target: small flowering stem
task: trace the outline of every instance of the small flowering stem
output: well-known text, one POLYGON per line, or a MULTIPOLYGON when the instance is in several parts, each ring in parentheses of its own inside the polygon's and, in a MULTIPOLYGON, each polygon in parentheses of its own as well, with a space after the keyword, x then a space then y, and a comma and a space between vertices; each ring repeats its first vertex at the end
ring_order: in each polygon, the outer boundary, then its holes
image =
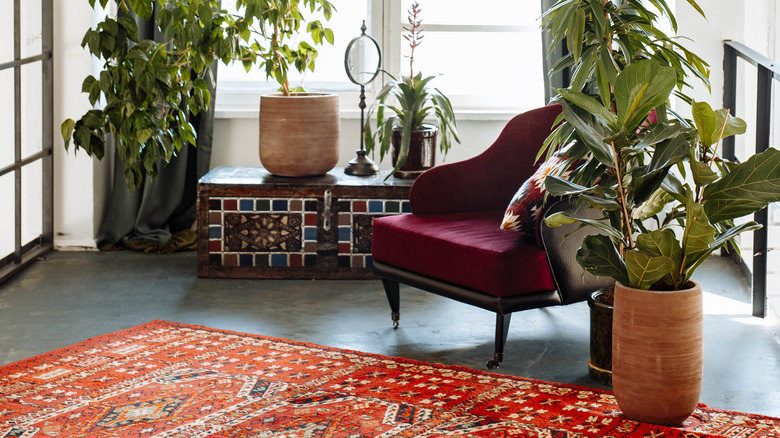
POLYGON ((422 22, 418 17, 421 12, 421 8, 419 7, 419 3, 415 1, 408 11, 408 17, 409 27, 404 26, 404 30, 409 33, 404 35, 404 37, 409 43, 411 50, 409 57, 410 75, 410 83, 414 75, 413 65, 414 57, 414 51, 416 47, 420 45, 423 37, 421 28, 422 22))

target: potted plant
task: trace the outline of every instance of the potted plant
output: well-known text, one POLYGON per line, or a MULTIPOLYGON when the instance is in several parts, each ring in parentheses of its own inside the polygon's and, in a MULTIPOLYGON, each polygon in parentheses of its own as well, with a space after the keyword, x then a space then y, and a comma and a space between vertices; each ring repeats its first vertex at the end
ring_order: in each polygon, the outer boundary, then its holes
MULTIPOLYGON (((216 58, 229 63, 239 42, 238 23, 230 16, 220 11, 216 0, 185 0, 174 2, 157 0, 156 26, 170 38, 167 44, 148 40, 139 41, 136 21, 128 15, 105 19, 85 34, 81 45, 103 62, 103 69, 97 77, 90 75, 83 81, 82 90, 89 95, 89 100, 93 107, 100 103, 101 107, 90 110, 78 120, 67 119, 60 126, 66 149, 72 139, 75 150, 81 149, 89 155, 100 159, 104 156, 108 134, 113 137, 117 155, 125 161, 124 178, 129 188, 134 189, 141 183, 144 174, 156 177, 160 165, 167 164, 185 144, 195 145, 196 135, 187 115, 207 110, 211 98, 207 82, 213 81, 209 67, 216 58)), ((135 12, 140 18, 151 20, 155 6, 155 0, 141 0, 117 3, 123 13, 135 12)), ((99 4, 105 8, 109 0, 99 0, 99 4)), ((93 9, 98 0, 90 0, 93 9)))
MULTIPOLYGON (((659 21, 665 20, 676 35, 678 22, 665 0, 660 0, 649 5, 640 0, 607 1, 558 0, 543 16, 543 26, 552 36, 548 56, 552 55, 557 46, 565 42, 567 55, 557 60, 549 74, 553 74, 565 68, 570 70, 571 84, 569 88, 576 90, 586 89, 595 94, 611 92, 609 81, 631 63, 646 59, 654 59, 663 64, 677 67, 677 82, 676 93, 687 101, 691 101, 684 93, 689 75, 699 79, 708 87, 709 68, 706 62, 683 46, 675 35, 667 35, 659 26, 659 21)), ((603 384, 611 385, 611 333, 613 293, 593 292, 588 301, 591 309, 591 355, 588 365, 590 377, 603 384)), ((703 15, 703 10, 692 0, 690 5, 703 15)), ((602 101, 610 98, 602 96, 602 101)))
POLYGON ((680 424, 695 409, 701 388, 701 287, 690 279, 694 271, 708 256, 742 232, 757 228, 754 221, 735 226, 732 221, 780 200, 780 191, 765 189, 780 184, 780 152, 771 148, 738 165, 716 156, 721 138, 744 132, 745 124, 724 110, 713 111, 707 103, 692 103, 693 122, 668 117, 666 104, 676 83, 676 69, 648 60, 633 63, 616 76, 608 103, 579 91, 559 90, 564 121, 549 144, 568 154, 568 163, 580 162, 566 179, 551 175, 544 181, 551 195, 574 195, 604 213, 604 220, 586 220, 562 212, 545 219, 550 227, 577 222, 597 228, 602 234, 587 236, 577 254, 579 264, 594 275, 611 277, 616 280, 613 331, 613 385, 618 402, 626 415, 637 420, 666 424, 680 424), (684 168, 684 176, 672 170, 684 168))
POLYGON ((671 115, 669 99, 684 72, 680 65, 652 58, 628 64, 614 74, 599 74, 597 69, 608 70, 607 66, 596 66, 597 93, 590 94, 574 88, 558 90, 563 119, 545 144, 548 154, 560 150, 569 157, 563 165, 574 167, 567 178, 549 175, 544 183, 551 194, 560 196, 573 195, 603 213, 603 220, 586 220, 562 212, 545 219, 550 226, 575 223, 594 227, 600 234, 585 237, 576 257, 581 266, 594 275, 611 277, 616 281, 613 330, 613 389, 623 414, 635 420, 678 426, 695 410, 701 389, 702 347, 701 287, 690 279, 696 268, 716 250, 741 233, 758 227, 753 221, 734 226, 733 220, 780 200, 780 190, 765 190, 780 185, 780 152, 771 148, 738 165, 717 156, 720 139, 744 132, 745 124, 724 110, 713 111, 707 103, 691 102, 693 121, 671 115))
MULTIPOLYGON (((238 58, 248 68, 259 60, 270 76, 285 84, 289 64, 300 70, 314 68, 317 50, 302 41, 296 50, 280 43, 282 36, 267 43, 267 50, 257 41, 249 43, 253 33, 273 38, 273 33, 265 33, 275 22, 284 24, 279 33, 287 37, 298 30, 302 23, 298 0, 289 1, 237 0, 238 7, 245 7, 245 17, 234 16, 219 8, 217 0, 140 0, 116 3, 123 13, 133 12, 145 21, 154 18, 157 29, 169 37, 166 43, 138 39, 138 27, 129 15, 107 18, 85 34, 82 45, 103 62, 103 70, 97 77, 90 75, 83 81, 82 90, 88 93, 90 104, 102 106, 90 110, 78 120, 67 119, 60 126, 66 149, 72 140, 75 148, 99 159, 104 156, 108 134, 113 137, 117 155, 125 161, 124 176, 129 189, 135 189, 141 182, 144 174, 156 177, 159 166, 167 164, 185 144, 195 145, 196 135, 187 115, 207 110, 212 97, 207 84, 215 85, 209 66, 218 60, 226 64, 238 58), (255 27, 256 21, 261 21, 266 26, 255 27)), ((315 42, 333 41, 333 32, 323 27, 319 21, 313 21, 306 26, 315 42)), ((326 0, 303 0, 303 4, 313 10, 319 6, 327 18, 334 9, 326 0)), ((98 3, 105 8, 109 0, 89 0, 93 8, 98 3)))
POLYGON ((414 67, 414 51, 422 43, 422 34, 419 3, 414 2, 408 12, 409 27, 405 27, 404 38, 408 41, 410 48, 408 76, 401 75, 400 80, 389 74, 391 79, 381 90, 369 110, 364 132, 364 139, 367 152, 373 152, 378 145, 381 161, 392 147, 393 170, 390 174, 400 178, 414 178, 422 172, 435 165, 435 148, 437 140, 437 132, 441 131, 439 142, 439 149, 445 156, 451 147, 453 140, 459 143, 456 122, 452 106, 448 98, 439 90, 428 85, 436 76, 424 76, 419 72, 415 74, 414 67), (376 126, 372 126, 371 115, 376 112, 376 126), (435 118, 438 124, 425 123, 431 118, 435 118))
POLYGON ((247 69, 256 63, 265 70, 267 77, 279 82, 281 93, 261 96, 259 130, 259 155, 263 166, 273 174, 291 177, 302 177, 324 174, 338 163, 340 125, 338 95, 330 93, 306 93, 301 87, 291 88, 288 77, 289 68, 293 68, 301 73, 307 70, 313 71, 318 53, 315 47, 326 42, 333 44, 334 35, 332 30, 323 26, 320 20, 305 21, 303 14, 321 12, 327 21, 336 9, 328 0, 237 0, 237 6, 246 8, 245 18, 248 28, 253 29, 263 41, 255 41, 247 51, 244 60, 247 69), (311 37, 310 42, 301 38, 307 34, 311 37))

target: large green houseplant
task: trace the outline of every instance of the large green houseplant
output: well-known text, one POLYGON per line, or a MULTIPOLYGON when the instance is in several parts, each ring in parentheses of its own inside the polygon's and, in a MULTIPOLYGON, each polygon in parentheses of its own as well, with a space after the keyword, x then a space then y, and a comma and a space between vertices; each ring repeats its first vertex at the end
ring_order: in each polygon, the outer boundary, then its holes
MULTIPOLYGON (((616 281, 615 314, 613 325, 613 385, 620 408, 631 418, 665 424, 680 424, 695 408, 701 388, 701 287, 690 279, 697 267, 710 255, 740 233, 757 227, 751 221, 735 227, 732 220, 756 211, 780 199, 780 153, 772 148, 737 165, 716 155, 721 138, 745 132, 744 122, 730 116, 726 110, 713 111, 708 104, 692 102, 692 121, 672 113, 669 102, 674 89, 685 83, 686 70, 697 71, 704 63, 692 63, 687 51, 683 51, 687 63, 653 52, 638 59, 614 54, 629 48, 630 38, 619 33, 614 39, 597 39, 600 54, 591 65, 583 64, 587 52, 578 50, 571 56, 576 69, 589 69, 594 75, 558 91, 562 112, 561 122, 546 143, 547 154, 560 151, 569 157, 563 167, 572 170, 568 177, 548 176, 544 184, 552 195, 573 195, 603 213, 603 220, 587 220, 563 212, 545 219, 552 226, 575 223, 594 227, 599 233, 585 238, 576 256, 579 264, 594 275, 610 277, 616 281)), ((622 8, 640 8, 636 1, 577 1, 565 27, 556 29, 574 40, 573 49, 609 32, 610 26, 601 19, 622 8), (595 13, 590 17, 593 34, 583 30, 581 6, 595 13)), ((656 34, 643 27, 633 36, 656 34)), ((668 9, 662 0, 651 1, 661 10, 668 9)), ((567 0, 557 3, 562 8, 575 3, 567 0)))
MULTIPOLYGON (((139 185, 144 175, 156 176, 159 166, 167 164, 185 144, 195 145, 196 135, 187 115, 207 110, 211 97, 206 81, 213 81, 208 68, 216 60, 226 64, 238 59, 248 69, 255 63, 260 64, 269 76, 279 82, 282 89, 288 89, 287 73, 290 65, 299 70, 312 69, 318 52, 311 44, 302 42, 296 47, 290 47, 282 40, 298 31, 303 22, 300 10, 302 6, 311 10, 319 9, 329 18, 334 8, 325 0, 236 0, 237 6, 243 9, 244 15, 234 16, 221 9, 218 0, 121 0, 116 3, 121 15, 117 18, 108 17, 84 35, 82 45, 103 63, 103 69, 97 77, 90 75, 84 81, 82 87, 94 108, 75 121, 71 119, 63 121, 61 129, 66 148, 72 140, 75 147, 101 160, 105 153, 107 135, 113 136, 117 154, 125 163, 124 174, 127 185, 132 189, 139 185), (128 13, 133 13, 145 20, 154 20, 158 30, 168 38, 166 42, 139 40, 137 25, 128 13)), ((314 19, 305 28, 316 44, 333 40, 333 32, 314 19)), ((90 5, 106 7, 108 0, 89 0, 90 5)))
MULTIPOLYGON (((550 75, 564 77, 562 70, 568 68, 569 88, 578 91, 585 90, 604 101, 609 101, 612 91, 610 81, 614 82, 616 75, 632 63, 653 58, 663 65, 674 66, 677 71, 677 84, 675 92, 685 100, 690 101, 686 94, 690 76, 699 79, 708 87, 709 68, 704 61, 681 44, 682 39, 676 36, 677 21, 671 9, 665 0, 646 1, 642 0, 604 0, 592 1, 570 0, 556 0, 543 16, 543 26, 550 36, 549 58, 561 52, 566 54, 553 62, 550 75), (665 32, 664 28, 672 30, 671 36, 665 32)), ((588 363, 589 373, 596 381, 611 385, 612 359, 611 355, 612 333, 613 294, 609 288, 593 291, 589 299, 591 310, 591 357, 588 363)), ((692 0, 690 6, 703 15, 698 5, 692 0)), ((553 153, 554 147, 547 151, 553 153)))
POLYGON ((379 92, 369 110, 364 132, 364 139, 367 151, 372 152, 379 148, 380 160, 393 148, 393 170, 391 174, 398 173, 405 163, 410 152, 413 136, 422 137, 421 131, 438 129, 441 134, 439 141, 439 149, 445 156, 450 149, 453 141, 459 142, 454 111, 449 99, 438 89, 429 85, 436 76, 423 76, 421 72, 414 73, 414 52, 423 39, 420 16, 421 9, 416 1, 411 6, 408 12, 408 26, 404 35, 410 46, 409 65, 409 76, 400 75, 400 79, 388 74, 391 79, 379 92), (436 126, 426 123, 432 118, 436 119, 436 126), (372 123, 371 118, 374 113, 376 121, 372 123), (394 130, 396 140, 394 145, 394 130))

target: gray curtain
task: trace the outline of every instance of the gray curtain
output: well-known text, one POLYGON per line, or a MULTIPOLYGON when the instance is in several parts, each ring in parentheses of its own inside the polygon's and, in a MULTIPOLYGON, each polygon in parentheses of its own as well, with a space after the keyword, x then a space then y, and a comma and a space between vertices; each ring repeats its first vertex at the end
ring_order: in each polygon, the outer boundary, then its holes
MULTIPOLYGON (((542 31, 543 55, 544 82, 545 92, 545 101, 549 103, 552 97, 556 95, 553 89, 565 88, 569 86, 569 70, 568 68, 551 75, 552 68, 557 61, 568 54, 565 43, 565 41, 560 44, 550 52, 550 46, 552 38, 550 31, 546 30, 542 31)), ((557 0, 541 0, 542 13, 545 12, 557 2, 557 0)))
MULTIPOLYGON (((213 134, 215 91, 208 80, 212 96, 209 110, 191 118, 191 122, 197 133, 197 149, 189 145, 183 147, 168 165, 160 167, 158 178, 146 177, 138 189, 131 191, 126 186, 123 175, 124 164, 117 156, 114 161, 113 179, 108 202, 96 239, 100 250, 110 250, 128 248, 151 253, 165 253, 196 248, 196 232, 192 229, 196 219, 197 180, 209 171, 213 134)), ((134 16, 139 28, 139 38, 165 41, 151 20, 146 21, 134 16)), ((218 62, 214 62, 211 67, 215 82, 218 62)))

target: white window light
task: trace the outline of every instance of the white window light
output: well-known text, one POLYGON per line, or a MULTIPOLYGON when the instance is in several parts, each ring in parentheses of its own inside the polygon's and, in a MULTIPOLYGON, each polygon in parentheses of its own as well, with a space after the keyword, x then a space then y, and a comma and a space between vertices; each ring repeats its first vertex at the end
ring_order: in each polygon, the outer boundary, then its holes
MULTIPOLYGON (((475 9, 473 1, 459 0, 421 0, 424 40, 415 53, 414 71, 438 77, 431 83, 450 98, 457 112, 463 116, 488 117, 497 114, 512 114, 544 104, 541 35, 539 27, 540 5, 539 1, 487 0, 484 6, 475 9)), ((358 87, 349 81, 344 70, 344 52, 349 41, 360 34, 360 26, 365 18, 369 26, 368 32, 382 46, 383 68, 395 76, 409 74, 408 47, 402 36, 411 0, 332 0, 338 11, 327 24, 334 29, 337 43, 333 46, 325 45, 320 48, 315 71, 306 73, 303 84, 310 91, 339 92, 344 113, 357 116, 358 87)), ((276 92, 277 84, 266 80, 263 71, 256 67, 247 74, 240 64, 221 67, 218 75, 217 112, 219 117, 256 117, 260 93, 276 92)), ((367 90, 369 104, 383 78, 380 74, 367 90)), ((295 73, 293 81, 301 80, 295 73)), ((222 5, 229 10, 231 5, 222 5)))

